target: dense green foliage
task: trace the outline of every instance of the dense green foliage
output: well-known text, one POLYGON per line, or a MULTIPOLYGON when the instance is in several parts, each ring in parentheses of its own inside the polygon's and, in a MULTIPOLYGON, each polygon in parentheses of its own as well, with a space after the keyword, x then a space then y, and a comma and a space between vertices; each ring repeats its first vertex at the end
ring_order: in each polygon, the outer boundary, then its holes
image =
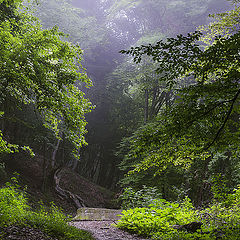
MULTIPOLYGON (((217 199, 208 207, 202 210, 195 210, 189 198, 185 198, 182 202, 167 202, 166 200, 148 195, 148 199, 152 199, 152 203, 145 207, 137 207, 140 202, 136 202, 135 208, 129 209, 123 212, 123 216, 117 225, 118 227, 134 233, 149 237, 152 239, 200 239, 204 240, 211 239, 239 239, 239 220, 240 216, 239 207, 239 199, 240 190, 236 189, 234 193, 225 195, 225 199, 221 202, 218 202, 217 199), (201 223, 199 229, 179 229, 179 227, 191 223, 201 223)), ((131 202, 132 195, 126 200, 131 202)), ((136 191, 135 198, 140 194, 136 191)), ((144 198, 142 204, 145 204, 144 198)))
POLYGON ((240 7, 236 4, 240 1, 236 0, 234 5, 233 9, 227 12, 215 14, 210 15, 215 19, 215 20, 210 23, 210 24, 206 26, 202 26, 198 27, 199 30, 204 33, 204 36, 200 39, 203 41, 208 44, 211 44, 215 37, 220 36, 218 35, 230 36, 235 32, 239 31, 239 25, 238 27, 239 21, 239 15, 240 7))
MULTIPOLYGON (((32 147, 43 155, 43 177, 52 176, 57 167, 67 165, 103 185, 114 186, 119 174, 115 167, 119 162, 118 158, 122 159, 120 169, 129 173, 122 180, 123 185, 130 185, 121 196, 123 208, 127 209, 118 227, 157 239, 206 239, 213 238, 238 239, 239 203, 239 189, 230 194, 240 181, 239 162, 239 113, 240 78, 239 51, 240 40, 239 25, 239 1, 235 1, 234 9, 228 12, 212 15, 216 19, 210 25, 199 27, 197 32, 192 32, 197 25, 206 23, 207 14, 218 6, 223 7, 228 5, 219 0, 188 0, 178 1, 152 0, 86 1, 62 0, 40 1, 40 6, 36 12, 47 29, 43 30, 37 18, 33 17, 27 9, 17 10, 23 2, 2 0, 0 4, 0 66, 3 70, 0 74, 0 112, 1 118, 0 153, 18 152, 20 144, 24 150, 32 150, 28 146, 32 147), (86 59, 84 63, 95 85, 93 90, 85 89, 86 94, 98 105, 95 112, 87 117, 90 123, 89 134, 90 147, 86 150, 79 148, 86 143, 84 137, 86 121, 85 116, 93 107, 82 91, 91 84, 80 61, 83 53, 78 44, 84 47, 86 59), (171 226, 187 224, 193 222, 202 222, 202 229, 197 233, 179 231, 171 226), (130 50, 120 51, 129 55, 125 58, 118 56, 118 50, 131 46, 130 50), (117 155, 113 157, 113 151, 122 137, 124 137, 117 155), (81 158, 80 164, 70 153, 73 147, 81 158), (66 35, 60 32, 56 25, 70 36, 71 43, 65 41, 66 35), (209 206, 201 210, 194 209, 193 205, 201 207, 209 206)), ((45 219, 45 209, 36 214, 30 213, 28 223, 52 232, 51 219, 45 219)), ((14 223, 14 218, 10 219, 8 212, 14 211, 9 208, 2 216, 14 223)), ((19 211, 26 212, 24 203, 19 211)), ((53 215, 58 219, 58 213, 53 209, 53 215)))
POLYGON ((0 227, 11 225, 26 226, 36 228, 42 230, 50 236, 54 237, 58 239, 85 239, 93 239, 89 233, 79 230, 74 227, 69 226, 67 222, 71 219, 65 216, 53 203, 51 207, 48 211, 40 202, 39 208, 37 211, 33 211, 28 204, 28 200, 24 191, 20 190, 19 186, 17 184, 16 178, 13 178, 13 183, 7 183, 6 186, 0 189, 0 227))
POLYGON ((77 149, 86 143, 83 136, 86 132, 85 127, 86 123, 84 115, 92 108, 91 104, 88 100, 84 98, 84 94, 76 84, 89 87, 91 83, 80 63, 81 59, 82 51, 79 46, 63 41, 64 34, 59 31, 57 27, 51 29, 43 30, 37 19, 31 16, 27 9, 17 10, 22 1, 12 1, 10 2, 2 1, 0 8, 1 16, 5 16, 0 23, 0 41, 1 45, 0 66, 2 70, 0 75, 1 83, 0 88, 1 96, 0 103, 1 109, 4 113, 2 118, 4 131, 7 133, 7 122, 12 121, 18 121, 13 112, 23 108, 23 105, 33 106, 35 112, 41 116, 44 126, 50 129, 59 138, 63 131, 69 140, 73 142, 77 149))
MULTIPOLYGON (((194 187, 194 181, 199 180, 184 177, 184 174, 200 174, 200 179, 210 184, 211 174, 210 168, 214 161, 224 158, 229 160, 229 167, 231 161, 238 158, 239 154, 239 96, 240 92, 239 81, 239 31, 235 31, 215 38, 214 43, 205 48, 198 42, 202 37, 202 33, 198 32, 191 33, 186 36, 180 35, 175 38, 169 38, 159 41, 155 44, 143 45, 120 52, 132 55, 135 63, 141 63, 146 55, 150 56, 156 65, 155 71, 159 76, 159 81, 165 83, 165 90, 171 90, 174 95, 174 100, 172 104, 161 111, 153 120, 139 128, 132 136, 123 142, 125 158, 122 163, 122 167, 129 167, 135 175, 142 171, 147 171, 149 176, 158 174, 160 179, 172 169, 180 174, 180 180, 186 187, 192 184, 190 192, 194 187)), ((225 26, 227 17, 232 18, 232 14, 225 14, 226 19, 218 19, 220 26, 224 20, 225 26)), ((215 169, 216 173, 228 174, 225 170, 215 169)), ((214 25, 208 26, 211 30, 214 25)), ((234 175, 233 170, 229 176, 234 175)), ((134 176, 130 180, 134 182, 134 176)))
POLYGON ((138 207, 146 207, 155 202, 153 201, 157 198, 161 198, 161 195, 156 187, 148 188, 150 187, 143 186, 143 189, 136 191, 132 190, 134 189, 130 187, 129 188, 125 188, 123 194, 122 193, 119 199, 120 199, 122 203, 121 207, 122 209, 126 209, 138 207))
MULTIPOLYGON (((215 21, 206 26, 199 27, 200 31, 161 40, 153 44, 144 45, 121 51, 132 56, 134 62, 143 66, 147 55, 151 58, 155 68, 155 74, 158 74, 158 80, 166 91, 171 91, 173 95, 172 105, 165 105, 154 118, 150 119, 129 137, 123 140, 119 153, 123 158, 120 168, 130 171, 121 182, 126 185, 130 185, 141 190, 126 189, 123 194, 123 206, 130 209, 123 212, 123 216, 118 224, 120 228, 155 239, 239 239, 239 175, 239 114, 240 77, 239 52, 240 41, 239 28, 239 1, 235 1, 234 9, 225 13, 213 15, 215 21), (165 199, 155 198, 151 193, 151 188, 142 188, 145 184, 156 187, 165 199), (190 228, 196 223, 198 224, 199 230, 190 228), (190 197, 197 209, 193 205, 188 197, 190 197), (203 41, 208 44, 203 46, 203 41)), ((151 82, 152 78, 148 84, 154 87, 151 82)), ((150 103, 154 100, 150 98, 150 103)))

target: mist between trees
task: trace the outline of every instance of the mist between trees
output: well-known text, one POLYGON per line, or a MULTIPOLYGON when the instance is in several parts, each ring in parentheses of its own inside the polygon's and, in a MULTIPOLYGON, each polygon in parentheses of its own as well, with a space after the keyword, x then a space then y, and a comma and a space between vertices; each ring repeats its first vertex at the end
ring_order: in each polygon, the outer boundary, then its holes
POLYGON ((5 152, 17 152, 21 159, 22 149, 35 154, 43 161, 44 189, 57 169, 65 165, 96 183, 115 190, 117 182, 139 188, 143 185, 156 186, 166 199, 174 200, 183 195, 189 195, 196 205, 201 205, 211 198, 212 179, 220 174, 225 180, 229 191, 235 187, 239 180, 238 163, 238 109, 239 94, 238 65, 238 41, 239 11, 237 2, 220 0, 185 1, 145 0, 127 1, 95 0, 89 1, 63 0, 39 1, 18 12, 17 8, 21 1, 10 2, 1 0, 1 69, 5 69, 1 73, 1 143, 3 155, 2 159, 12 158, 5 152), (224 12, 233 8, 232 12, 209 17, 209 14, 224 12), (33 15, 26 14, 32 10, 33 15))

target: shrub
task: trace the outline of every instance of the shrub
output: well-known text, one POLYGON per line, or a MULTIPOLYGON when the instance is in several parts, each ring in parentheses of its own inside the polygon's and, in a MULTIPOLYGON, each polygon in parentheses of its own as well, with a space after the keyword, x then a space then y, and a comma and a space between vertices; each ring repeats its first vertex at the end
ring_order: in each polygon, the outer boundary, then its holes
POLYGON ((143 189, 136 191, 132 188, 131 187, 125 188, 123 193, 120 197, 120 199, 122 202, 122 209, 126 209, 138 207, 147 207, 151 204, 153 204, 156 200, 157 199, 161 199, 162 195, 159 193, 157 188, 155 187, 149 187, 143 186, 143 189))
POLYGON ((119 228, 123 229, 145 236, 154 238, 167 239, 171 236, 177 235, 178 231, 171 226, 176 225, 182 225, 191 222, 196 219, 195 212, 191 204, 190 200, 186 198, 182 203, 170 203, 165 200, 161 199, 155 199, 155 201, 147 207, 141 208, 137 208, 125 210, 122 212, 123 216, 117 225, 119 228))
POLYGON ((39 210, 35 211, 31 210, 27 203, 27 199, 24 192, 19 189, 16 178, 13 178, 14 184, 7 183, 6 186, 0 189, 0 226, 11 225, 27 226, 37 228, 43 231, 48 234, 48 235, 59 239, 65 240, 69 239, 74 240, 89 240, 93 239, 89 233, 75 228, 76 227, 69 226, 67 222, 71 219, 63 214, 64 213, 53 204, 48 211, 41 203, 39 206, 39 210))
POLYGON ((220 202, 215 201, 205 209, 199 210, 194 209, 190 201, 187 197, 180 203, 171 203, 161 199, 152 200, 152 204, 147 206, 149 207, 128 209, 123 211, 123 217, 118 222, 116 227, 154 239, 169 240, 189 240, 187 239, 210 240, 218 239, 227 240, 236 240, 240 239, 240 187, 231 194, 227 194, 225 199, 220 202), (201 229, 193 233, 182 230, 181 231, 174 229, 174 225, 182 225, 191 223, 194 222, 201 222, 202 224, 201 229))
MULTIPOLYGON (((29 208, 27 204, 27 199, 24 193, 17 188, 20 187, 16 184, 14 184, 6 183, 8 184, 4 187, 0 189, 0 223, 3 224, 7 225, 11 223, 21 223, 25 220, 26 214, 29 208)), ((12 178, 13 181, 16 182, 16 177, 12 178)))

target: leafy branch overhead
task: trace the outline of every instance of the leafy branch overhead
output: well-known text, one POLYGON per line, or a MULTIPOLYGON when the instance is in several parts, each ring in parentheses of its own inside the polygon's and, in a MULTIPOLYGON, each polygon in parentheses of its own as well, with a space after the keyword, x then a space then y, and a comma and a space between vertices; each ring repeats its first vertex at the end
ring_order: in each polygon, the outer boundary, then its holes
POLYGON ((194 32, 196 33, 190 34, 186 37, 182 35, 178 35, 177 38, 167 38, 166 41, 162 40, 158 41, 155 45, 150 44, 148 45, 142 45, 139 47, 133 47, 129 50, 121 50, 120 53, 132 55, 133 57, 133 61, 137 64, 141 62, 144 55, 150 56, 154 62, 158 64, 157 68, 155 69, 156 73, 160 74, 164 73, 167 81, 168 85, 172 86, 176 82, 176 78, 185 74, 190 68, 193 63, 197 61, 198 58, 202 51, 196 43, 199 39, 202 34, 199 32, 194 32))
POLYGON ((147 55, 157 64, 156 73, 161 75, 160 81, 164 81, 169 89, 173 89, 177 98, 171 109, 166 109, 158 115, 155 121, 144 126, 140 129, 132 136, 131 141, 130 151, 126 158, 142 160, 135 167, 135 171, 146 170, 152 167, 159 173, 166 168, 168 164, 188 166, 196 159, 199 158, 205 161, 209 161, 211 154, 217 151, 222 151, 231 148, 232 154, 236 153, 239 149, 239 117, 240 69, 239 56, 240 36, 239 32, 229 35, 216 37, 213 44, 207 47, 202 46, 200 40, 202 36, 202 32, 195 32, 184 36, 180 35, 175 38, 169 38, 165 41, 162 40, 153 45, 142 45, 138 47, 133 47, 129 50, 122 50, 121 53, 131 55, 135 63, 141 63, 143 56, 147 55), (188 84, 182 84, 186 80, 188 84))

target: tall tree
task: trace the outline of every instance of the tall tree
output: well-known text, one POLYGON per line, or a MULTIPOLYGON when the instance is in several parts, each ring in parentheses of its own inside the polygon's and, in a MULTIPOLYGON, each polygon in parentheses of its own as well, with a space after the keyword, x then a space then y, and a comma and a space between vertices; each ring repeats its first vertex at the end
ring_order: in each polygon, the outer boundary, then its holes
POLYGON ((33 106, 35 111, 41 115, 44 125, 52 131, 60 138, 59 132, 64 132, 67 138, 74 143, 75 147, 78 148, 85 144, 84 135, 86 131, 85 127, 86 123, 84 114, 91 110, 92 106, 88 99, 84 98, 84 94, 75 84, 91 87, 91 82, 87 76, 81 64, 81 59, 82 51, 79 46, 71 44, 61 39, 66 36, 55 27, 47 30, 43 30, 37 18, 29 14, 27 9, 19 11, 18 8, 22 6, 22 1, 12 1, 2 0, 0 3, 1 18, 0 27, 0 66, 2 70, 0 74, 1 83, 0 87, 1 97, 0 101, 1 105, 1 111, 5 113, 2 118, 2 131, 7 133, 8 131, 6 123, 14 117, 14 110, 21 109, 23 105, 33 106))
POLYGON ((130 151, 125 155, 126 159, 131 159, 135 161, 132 172, 137 172, 151 169, 154 174, 161 174, 170 166, 188 168, 193 164, 200 164, 206 174, 210 162, 218 153, 235 158, 239 155, 239 101, 240 89, 239 54, 240 34, 238 30, 234 32, 215 38, 213 44, 204 49, 198 42, 201 38, 202 34, 197 32, 184 36, 180 35, 175 38, 169 38, 165 41, 160 41, 155 44, 144 45, 121 52, 132 55, 136 63, 140 63, 146 54, 152 57, 153 61, 158 64, 156 71, 159 74, 165 74, 164 82, 169 89, 175 89, 178 93, 177 100, 171 109, 167 109, 152 122, 141 128, 129 139, 130 151), (190 80, 188 85, 176 90, 177 83, 185 78, 190 80))

